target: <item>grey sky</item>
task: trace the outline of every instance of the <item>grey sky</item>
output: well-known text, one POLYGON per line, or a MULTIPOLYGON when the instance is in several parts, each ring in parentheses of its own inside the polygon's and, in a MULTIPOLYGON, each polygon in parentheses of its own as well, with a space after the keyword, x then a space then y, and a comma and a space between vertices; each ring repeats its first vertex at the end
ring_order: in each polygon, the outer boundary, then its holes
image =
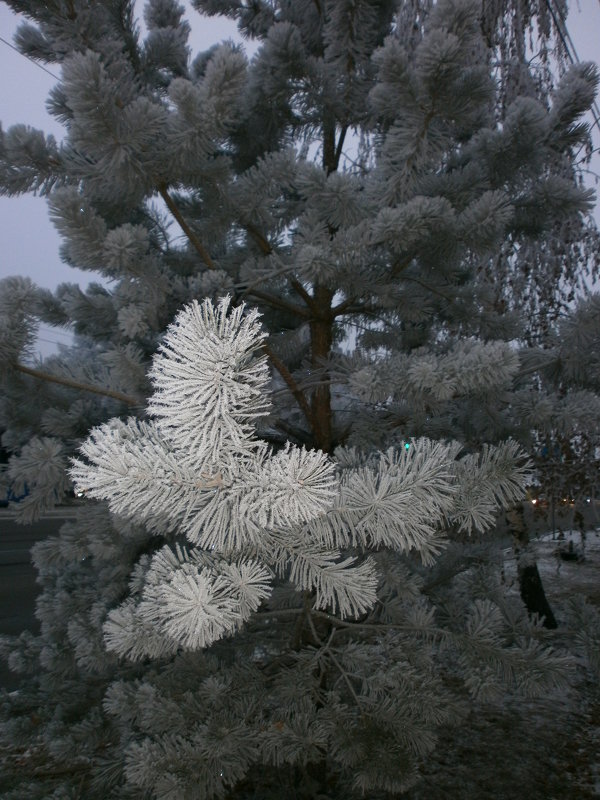
MULTIPOLYGON (((59 251, 60 240, 48 218, 47 206, 43 198, 25 196, 13 198, 0 197, 0 278, 17 274, 29 276, 39 285, 52 289, 63 281, 76 282, 85 287, 90 282, 99 279, 96 273, 84 272, 67 267, 60 260, 59 251)), ((12 49, 6 44, 0 41, 0 120, 5 130, 15 123, 25 123, 61 138, 64 130, 45 110, 45 101, 49 91, 55 83, 55 79, 12 49)), ((572 1, 568 22, 568 29, 580 59, 600 62, 600 3, 596 0, 580 0, 578 4, 572 1)), ((187 17, 192 27, 190 45, 194 54, 223 39, 238 38, 235 25, 227 21, 203 18, 191 8, 187 17)), ((3 2, 0 6, 0 37, 10 43, 19 20, 3 2)), ((52 329, 41 332, 41 338, 54 341, 69 339, 69 334, 52 329)), ((595 148, 600 151, 600 132, 597 128, 593 131, 595 148)), ((600 174, 600 157, 597 152, 591 170, 600 174)), ((590 175, 590 185, 598 190, 597 179, 590 175)), ((49 341, 40 345, 47 353, 49 341)), ((597 204, 596 217, 600 222, 600 215, 597 204)), ((58 66, 50 70, 58 74, 58 66)))

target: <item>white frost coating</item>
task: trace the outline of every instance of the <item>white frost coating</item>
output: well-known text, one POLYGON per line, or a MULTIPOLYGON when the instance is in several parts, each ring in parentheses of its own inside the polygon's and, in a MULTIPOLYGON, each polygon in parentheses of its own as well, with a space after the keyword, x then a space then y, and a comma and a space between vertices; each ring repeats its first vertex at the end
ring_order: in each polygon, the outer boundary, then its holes
MULTIPOLYGON (((264 338, 256 311, 245 315, 243 306, 229 310, 229 297, 215 307, 208 301, 185 308, 170 327, 150 373, 156 390, 148 405, 153 421, 115 420, 93 430, 81 449, 83 458, 74 460, 71 474, 77 487, 94 498, 106 500, 113 512, 143 522, 156 533, 183 533, 195 548, 166 547, 156 553, 135 584, 135 597, 111 613, 104 629, 108 647, 131 659, 173 653, 173 648, 198 649, 236 631, 270 594, 273 571, 313 596, 314 605, 348 618, 366 613, 376 603, 378 578, 375 561, 360 554, 383 547, 401 553, 416 551, 425 563, 431 563, 444 544, 442 533, 448 523, 468 532, 490 526, 500 505, 513 503, 521 496, 526 468, 519 466, 520 452, 514 441, 460 458, 461 445, 422 438, 359 458, 337 477, 334 462, 322 452, 289 445, 275 454, 255 435, 254 421, 266 412, 269 375, 265 358, 256 353, 264 338)), ((480 368, 482 360, 469 350, 480 368)))
POLYGON ((216 461, 221 450, 232 445, 241 450, 248 446, 255 418, 268 414, 270 404, 267 397, 269 371, 265 356, 257 356, 256 352, 265 337, 258 320, 259 314, 254 310, 245 315, 243 306, 229 310, 230 298, 226 297, 221 300, 216 310, 208 300, 201 305, 196 300, 184 309, 169 328, 149 374, 156 391, 148 403, 148 412, 157 419, 157 426, 163 435, 167 436, 175 448, 193 454, 199 463, 208 458, 216 461))
POLYGON ((197 549, 162 548, 135 582, 136 601, 131 598, 110 614, 104 628, 108 648, 133 659, 172 653, 174 648, 199 649, 238 629, 271 593, 272 569, 287 560, 286 573, 301 589, 314 590, 318 607, 337 609, 345 616, 361 614, 375 603, 377 578, 372 561, 341 560, 339 553, 326 551, 320 544, 302 553, 300 527, 322 517, 332 508, 339 489, 334 464, 323 452, 288 445, 275 455, 254 433, 254 420, 268 412, 268 368, 265 358, 256 353, 264 338, 255 310, 245 315, 244 307, 230 309, 227 297, 215 308, 208 300, 185 307, 168 330, 150 373, 155 389, 147 407, 154 420, 114 420, 93 430, 80 449, 84 458, 74 459, 71 474, 77 489, 93 498, 106 500, 114 513, 145 522, 154 532, 181 531, 197 549), (263 543, 279 533, 289 546, 269 551, 263 543))

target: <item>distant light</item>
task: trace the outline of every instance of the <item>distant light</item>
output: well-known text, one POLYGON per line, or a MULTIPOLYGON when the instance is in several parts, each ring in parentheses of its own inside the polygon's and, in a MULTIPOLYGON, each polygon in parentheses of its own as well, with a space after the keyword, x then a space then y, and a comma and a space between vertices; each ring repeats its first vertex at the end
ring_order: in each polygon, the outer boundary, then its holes
POLYGON ((586 502, 589 503, 591 502, 591 498, 586 498, 586 502))
POLYGON ((406 442, 404 446, 406 450, 409 450, 410 449, 410 445, 411 444, 407 443, 406 442))
POLYGON ((531 499, 533 500, 531 501, 533 505, 536 505, 538 501, 534 498, 535 499, 531 499))

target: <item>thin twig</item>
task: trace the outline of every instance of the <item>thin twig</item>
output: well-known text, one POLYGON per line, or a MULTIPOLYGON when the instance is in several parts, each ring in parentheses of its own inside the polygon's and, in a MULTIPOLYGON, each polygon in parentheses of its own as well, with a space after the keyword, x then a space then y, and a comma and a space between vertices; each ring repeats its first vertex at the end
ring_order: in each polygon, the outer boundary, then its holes
POLYGON ((304 614, 304 608, 290 608, 286 609, 281 609, 269 611, 260 611, 255 614, 250 621, 255 622, 267 619, 277 619, 281 617, 291 616, 294 617, 304 614))
POLYGON ((346 622, 325 612, 313 611, 314 615, 327 620, 337 626, 349 630, 368 630, 376 631, 380 633, 386 630, 395 630, 407 633, 417 633, 422 635, 439 637, 443 639, 451 638, 469 641, 469 635, 432 626, 428 628, 414 624, 390 623, 360 623, 346 622))
MULTIPOLYGON (((351 682, 350 677, 339 662, 330 646, 336 631, 335 627, 331 632, 331 633, 327 642, 322 648, 321 652, 324 654, 327 653, 329 657, 337 669, 344 680, 350 692, 353 697, 358 708, 362 711, 362 705, 351 682)), ((317 640, 321 643, 320 639, 317 640)), ((314 631, 314 624, 313 626, 312 625, 314 631)))

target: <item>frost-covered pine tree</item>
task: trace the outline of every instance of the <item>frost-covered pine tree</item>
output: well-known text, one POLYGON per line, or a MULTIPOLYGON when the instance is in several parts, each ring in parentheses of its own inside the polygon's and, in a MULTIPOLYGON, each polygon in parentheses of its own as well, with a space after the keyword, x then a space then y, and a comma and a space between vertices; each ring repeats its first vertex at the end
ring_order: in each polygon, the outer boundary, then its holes
POLYGON ((169 0, 152 0, 145 8, 146 35, 139 34, 131 3, 74 3, 56 6, 30 1, 11 5, 32 18, 16 37, 21 50, 63 70, 48 107, 66 126, 62 143, 19 125, 1 135, 0 187, 9 195, 32 190, 47 194, 67 263, 102 272, 110 284, 43 292, 21 278, 8 279, 0 296, 3 442, 13 453, 6 475, 15 490, 30 489, 18 511, 25 522, 75 488, 86 500, 76 519, 33 551, 42 589, 37 609, 41 632, 4 645, 11 666, 23 676, 21 692, 5 698, 5 797, 166 798, 387 798, 408 789, 434 754, 439 731, 465 723, 471 706, 509 692, 542 695, 563 682, 569 660, 553 651, 516 599, 508 598, 482 558, 463 559, 462 540, 491 528, 500 509, 520 499, 527 474, 524 454, 510 438, 508 399, 524 361, 511 342, 523 335, 522 320, 504 311, 486 275, 501 248, 542 234, 568 218, 576 228, 592 201, 589 193, 555 168, 588 136, 580 117, 591 104, 597 80, 594 67, 583 64, 567 74, 547 103, 506 90, 491 58, 498 18, 473 0, 413 5, 374 1, 195 2, 201 13, 228 15, 259 48, 249 61, 240 46, 227 41, 190 60, 182 8, 169 0), (77 344, 40 364, 28 361, 38 319, 74 330, 77 344))

